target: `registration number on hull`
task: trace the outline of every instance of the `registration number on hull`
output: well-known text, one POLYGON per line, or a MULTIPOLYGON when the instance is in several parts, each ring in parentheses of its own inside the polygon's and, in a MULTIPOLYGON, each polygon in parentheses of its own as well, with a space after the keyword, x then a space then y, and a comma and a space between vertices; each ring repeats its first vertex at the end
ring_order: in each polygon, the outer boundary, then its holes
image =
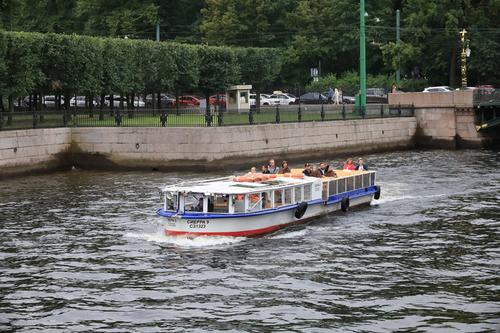
POLYGON ((209 223, 209 220, 187 220, 188 227, 194 229, 205 229, 209 223))

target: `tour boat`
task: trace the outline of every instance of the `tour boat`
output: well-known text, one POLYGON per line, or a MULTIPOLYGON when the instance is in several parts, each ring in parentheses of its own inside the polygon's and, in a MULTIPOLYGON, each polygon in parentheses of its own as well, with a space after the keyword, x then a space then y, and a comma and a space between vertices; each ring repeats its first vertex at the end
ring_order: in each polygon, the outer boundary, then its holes
POLYGON ((263 235, 291 225, 303 223, 313 218, 339 210, 346 211, 351 207, 370 203, 372 198, 378 199, 380 195, 380 187, 375 185, 376 171, 346 171, 336 170, 336 177, 326 177, 320 178, 303 176, 302 170, 293 169, 291 173, 282 175, 271 175, 257 174, 238 177, 228 177, 187 182, 166 186, 160 190, 163 200, 163 208, 157 209, 157 214, 165 218, 165 234, 170 235, 184 235, 189 237, 202 236, 233 236, 247 237, 263 235))

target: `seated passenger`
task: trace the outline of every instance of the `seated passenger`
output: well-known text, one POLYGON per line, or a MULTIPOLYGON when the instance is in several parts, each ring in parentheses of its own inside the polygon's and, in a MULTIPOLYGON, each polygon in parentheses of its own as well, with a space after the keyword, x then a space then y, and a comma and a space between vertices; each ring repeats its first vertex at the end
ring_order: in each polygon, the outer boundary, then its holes
POLYGON ((311 166, 311 164, 309 163, 305 163, 304 168, 305 169, 301 172, 306 176, 310 176, 312 171, 311 166))
POLYGON ((251 171, 247 173, 247 176, 253 176, 257 174, 256 169, 256 167, 253 167, 249 170, 251 171))
POLYGON ((281 174, 290 173, 291 171, 288 165, 287 161, 283 161, 282 164, 282 166, 280 170, 279 169, 279 174, 281 174))
POLYGON ((262 165, 261 170, 262 173, 265 174, 270 174, 269 170, 267 165, 262 165))
POLYGON ((355 169, 355 170, 364 171, 368 171, 368 165, 364 163, 363 164, 363 159, 361 158, 358 159, 358 164, 355 169))
POLYGON ((314 165, 313 163, 311 172, 310 176, 313 177, 319 178, 323 177, 323 176, 316 165, 314 165))
POLYGON ((275 163, 274 159, 270 159, 269 162, 268 166, 268 170, 270 174, 277 174, 279 173, 279 169, 275 164, 275 163))
POLYGON ((344 165, 343 166, 343 170, 348 171, 354 171, 355 169, 355 165, 353 163, 352 159, 348 159, 344 165))
POLYGON ((329 165, 327 165, 323 162, 322 161, 319 165, 319 169, 317 170, 322 174, 320 175, 325 176, 329 169, 329 165))

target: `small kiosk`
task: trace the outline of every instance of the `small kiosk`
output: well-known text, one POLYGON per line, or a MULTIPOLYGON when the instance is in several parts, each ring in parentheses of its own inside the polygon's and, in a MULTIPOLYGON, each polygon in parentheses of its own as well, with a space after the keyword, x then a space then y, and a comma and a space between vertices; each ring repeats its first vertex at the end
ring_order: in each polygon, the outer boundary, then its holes
POLYGON ((252 85, 236 85, 228 88, 226 95, 226 109, 229 111, 235 110, 238 112, 244 112, 250 110, 250 90, 252 89, 252 85))

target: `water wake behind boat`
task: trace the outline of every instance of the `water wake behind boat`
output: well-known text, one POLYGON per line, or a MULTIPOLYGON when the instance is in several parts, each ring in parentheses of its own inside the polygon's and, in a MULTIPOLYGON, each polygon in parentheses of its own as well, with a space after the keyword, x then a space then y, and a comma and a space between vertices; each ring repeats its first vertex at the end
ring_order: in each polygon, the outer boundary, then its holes
POLYGON ((244 237, 236 237, 214 236, 201 236, 197 237, 177 236, 168 236, 161 230, 151 233, 126 233, 124 237, 129 238, 139 239, 154 243, 160 243, 169 244, 180 247, 190 247, 194 248, 207 247, 214 247, 222 245, 228 245, 238 243, 248 239, 244 237))

